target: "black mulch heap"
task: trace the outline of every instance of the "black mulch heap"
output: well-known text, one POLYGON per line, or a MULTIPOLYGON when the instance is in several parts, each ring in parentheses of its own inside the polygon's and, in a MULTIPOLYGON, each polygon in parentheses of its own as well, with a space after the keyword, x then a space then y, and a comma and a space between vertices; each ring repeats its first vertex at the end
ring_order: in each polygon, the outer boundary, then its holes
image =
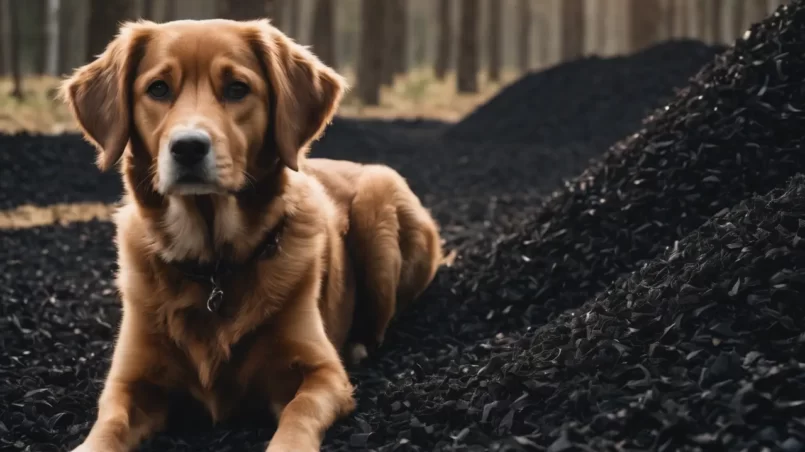
MULTIPOLYGON (((617 144, 604 157, 545 201, 537 203, 540 193, 597 151, 579 144, 554 147, 454 141, 446 137, 444 124, 378 124, 341 120, 317 147, 318 155, 391 162, 412 182, 443 224, 448 248, 460 250, 455 266, 444 269, 419 304, 395 322, 381 354, 353 374, 360 405, 357 414, 330 429, 325 450, 589 450, 696 449, 805 450, 804 373, 800 371, 803 316, 798 302, 803 296, 801 225, 805 225, 805 177, 788 182, 803 166, 801 135, 805 127, 802 80, 805 75, 805 0, 796 0, 706 67, 669 105, 652 116, 642 130, 617 144), (481 170, 488 164, 493 173, 485 180, 481 170)), ((114 270, 111 224, 95 222, 65 227, 46 227, 0 234, 0 333, 0 450, 56 451, 78 444, 94 419, 96 398, 108 364, 119 312, 110 283, 114 270)), ((143 450, 260 450, 271 434, 271 428, 208 427, 203 418, 187 416, 176 430, 152 440, 143 450)), ((611 115, 599 130, 613 128, 617 118, 611 115)), ((586 140, 600 131, 578 131, 586 140)), ((13 178, 28 174, 23 165, 13 178)), ((668 68, 679 62, 659 59, 668 68)), ((592 82, 584 94, 597 90, 592 82)))
POLYGON ((633 55, 611 58, 591 56, 528 75, 506 87, 490 101, 447 130, 445 134, 448 138, 470 141, 491 141, 497 143, 532 143, 553 146, 560 146, 583 140, 599 148, 605 147, 635 130, 643 118, 668 98, 674 88, 685 86, 689 77, 712 60, 714 55, 722 51, 721 47, 714 48, 697 41, 682 40, 662 43, 633 55), (601 128, 601 123, 612 124, 608 129, 601 128), (617 116, 618 122, 611 121, 613 115, 617 116), (641 61, 640 66, 635 65, 635 61, 641 61))

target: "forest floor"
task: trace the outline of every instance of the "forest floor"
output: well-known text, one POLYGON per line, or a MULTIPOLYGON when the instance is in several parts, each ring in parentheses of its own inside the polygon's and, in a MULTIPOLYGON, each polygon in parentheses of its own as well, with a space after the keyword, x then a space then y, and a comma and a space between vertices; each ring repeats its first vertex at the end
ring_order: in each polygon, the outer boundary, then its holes
MULTIPOLYGON (((345 117, 360 118, 426 118, 452 122, 458 120, 492 97, 506 84, 517 79, 520 75, 515 72, 505 72, 499 82, 490 82, 484 73, 479 74, 479 92, 468 94, 457 93, 455 75, 451 73, 443 80, 438 80, 430 70, 415 70, 396 78, 392 86, 384 86, 381 91, 381 101, 379 106, 363 106, 353 89, 348 91, 338 115, 345 117)), ((32 133, 57 134, 76 131, 76 125, 63 102, 55 97, 61 79, 56 77, 36 76, 23 79, 24 100, 20 101, 11 96, 14 81, 7 77, 0 78, 0 132, 7 133, 27 132, 32 133)), ((347 69, 344 73, 352 87, 356 82, 354 75, 347 69)))

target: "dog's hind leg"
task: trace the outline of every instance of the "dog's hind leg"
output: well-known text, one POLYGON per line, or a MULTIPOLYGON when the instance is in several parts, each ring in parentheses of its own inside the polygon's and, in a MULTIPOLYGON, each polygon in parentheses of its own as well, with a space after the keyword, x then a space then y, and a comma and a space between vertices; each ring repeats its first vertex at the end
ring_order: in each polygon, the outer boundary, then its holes
POLYGON ((396 313, 420 295, 432 280, 441 260, 441 251, 438 232, 435 223, 400 175, 390 168, 380 165, 367 165, 357 184, 356 195, 351 204, 349 242, 358 277, 358 299, 351 343, 350 360, 354 364, 383 343, 388 325, 396 313))

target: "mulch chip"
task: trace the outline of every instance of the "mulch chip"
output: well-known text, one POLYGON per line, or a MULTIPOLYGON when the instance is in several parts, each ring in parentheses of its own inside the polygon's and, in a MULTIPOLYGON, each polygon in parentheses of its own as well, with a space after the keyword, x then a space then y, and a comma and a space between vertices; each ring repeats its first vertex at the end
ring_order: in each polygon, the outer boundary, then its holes
MULTIPOLYGON (((358 412, 329 430, 324 450, 432 451, 709 450, 805 450, 805 425, 803 325, 805 195, 802 142, 805 119, 801 81, 805 76, 805 0, 795 0, 723 53, 692 43, 671 43, 610 64, 589 61, 555 67, 551 76, 530 75, 541 83, 599 70, 583 88, 567 92, 569 117, 614 84, 607 71, 641 73, 647 60, 671 72, 700 58, 709 63, 664 106, 620 136, 636 131, 610 148, 596 140, 623 124, 613 113, 594 121, 556 123, 558 142, 543 144, 539 125, 513 142, 500 138, 505 121, 486 124, 482 111, 520 121, 525 113, 536 123, 549 114, 543 107, 491 102, 468 120, 479 135, 457 139, 458 128, 439 123, 379 122, 339 119, 314 148, 314 155, 387 162, 402 172, 442 224, 448 251, 458 251, 454 264, 443 269, 418 304, 394 322, 381 352, 352 374, 358 396, 358 412), (562 178, 582 173, 562 185, 562 178)), ((111 224, 94 222, 4 232, 0 236, 0 347, 0 450, 57 451, 79 443, 94 420, 97 394, 108 367, 119 311, 111 281, 115 272, 111 224)), ((260 450, 271 436, 271 427, 211 426, 192 409, 168 432, 147 443, 141 450, 260 450)), ((650 85, 650 76, 635 82, 634 96, 612 93, 630 115, 671 94, 662 90, 681 71, 650 85)), ((8 177, 37 174, 46 197, 86 196, 85 189, 63 185, 51 190, 44 173, 29 173, 20 152, 8 177)), ((7 144, 69 151, 82 145, 57 138, 6 137, 7 144)), ((13 192, 4 184, 4 202, 34 201, 35 183, 13 192)), ((85 169, 64 169, 90 176, 92 153, 85 169)), ((57 187, 65 178, 48 173, 57 187)))

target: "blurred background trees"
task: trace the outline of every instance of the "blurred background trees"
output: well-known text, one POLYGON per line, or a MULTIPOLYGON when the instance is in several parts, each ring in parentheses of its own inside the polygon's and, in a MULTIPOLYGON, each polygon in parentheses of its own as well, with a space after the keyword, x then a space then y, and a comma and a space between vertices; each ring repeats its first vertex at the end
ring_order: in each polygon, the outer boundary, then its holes
POLYGON ((750 26, 786 1, 783 0, 27 0, 0 0, 0 77, 18 80, 12 91, 15 96, 24 96, 23 84, 29 76, 61 76, 98 55, 113 37, 121 20, 144 18, 159 21, 221 17, 240 19, 266 17, 301 44, 311 45, 314 52, 349 78, 355 88, 349 93, 365 106, 382 103, 381 91, 393 86, 400 77, 415 75, 451 84, 458 93, 476 93, 486 85, 504 83, 528 71, 589 55, 609 56, 638 51, 659 41, 674 38, 694 38, 710 43, 730 43, 750 26))

